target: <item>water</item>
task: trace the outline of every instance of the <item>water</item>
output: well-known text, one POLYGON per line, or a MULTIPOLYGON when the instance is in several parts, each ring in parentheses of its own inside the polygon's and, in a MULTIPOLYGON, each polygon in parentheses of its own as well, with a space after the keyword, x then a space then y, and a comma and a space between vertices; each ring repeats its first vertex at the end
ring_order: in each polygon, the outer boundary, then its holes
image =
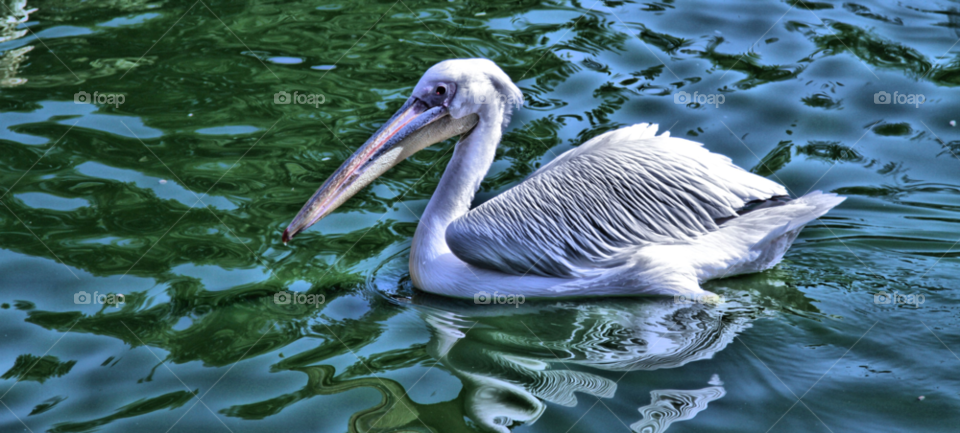
POLYGON ((0 432, 189 431, 545 431, 955 431, 959 424, 958 250, 960 204, 958 110, 960 5, 950 2, 581 2, 567 3, 360 2, 91 1, 77 2, 3 0, 0 24, 0 363, 0 432), (652 121, 787 186, 795 196, 815 188, 848 196, 847 202, 807 228, 781 265, 765 273, 707 284, 727 301, 719 306, 674 303, 673 299, 621 299, 526 303, 518 308, 436 298, 411 291, 406 266, 410 237, 450 155, 451 141, 425 150, 399 166, 286 247, 279 234, 319 184, 403 102, 424 70, 441 59, 483 55, 496 61, 523 88, 526 106, 516 114, 477 201, 491 198, 584 139, 625 125, 652 121), (313 295, 317 305, 276 304, 273 295, 282 290, 313 295), (125 296, 121 306, 82 304, 82 293, 125 296), (275 104, 278 92, 324 96, 310 104, 275 104), (81 91, 97 99, 97 105, 74 103, 81 91), (684 91, 701 103, 676 103, 684 91))

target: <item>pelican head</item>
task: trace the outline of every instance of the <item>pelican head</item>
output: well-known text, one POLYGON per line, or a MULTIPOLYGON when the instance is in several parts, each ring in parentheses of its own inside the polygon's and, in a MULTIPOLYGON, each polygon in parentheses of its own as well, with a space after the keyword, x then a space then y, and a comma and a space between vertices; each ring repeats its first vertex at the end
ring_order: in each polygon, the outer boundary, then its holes
POLYGON ((285 244, 296 235, 326 216, 375 179, 409 156, 429 146, 455 136, 469 134, 480 121, 495 116, 509 116, 509 105, 521 103, 523 95, 506 74, 492 61, 484 59, 458 59, 445 61, 432 66, 419 81, 411 96, 395 114, 364 144, 335 171, 306 203, 283 233, 282 239, 285 244))

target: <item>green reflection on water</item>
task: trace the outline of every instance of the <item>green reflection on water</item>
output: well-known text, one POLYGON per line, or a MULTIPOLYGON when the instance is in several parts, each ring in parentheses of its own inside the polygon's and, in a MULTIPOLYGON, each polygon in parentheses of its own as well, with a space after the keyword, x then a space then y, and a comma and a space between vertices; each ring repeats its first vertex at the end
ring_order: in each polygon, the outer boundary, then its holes
MULTIPOLYGON (((57 1, 0 0, 0 265, 3 402, 34 431, 155 431, 229 428, 235 431, 610 431, 622 429, 725 431, 899 429, 939 431, 958 423, 954 352, 960 347, 956 324, 958 186, 955 175, 960 139, 951 123, 957 111, 957 8, 933 4, 777 2, 719 4, 695 2, 393 2, 57 1), (768 272, 711 284, 728 301, 718 306, 676 304, 672 300, 628 299, 538 303, 502 309, 425 296, 410 290, 406 267, 408 241, 450 155, 452 141, 429 148, 400 165, 288 247, 279 242, 281 230, 319 184, 401 104, 426 67, 450 57, 488 56, 523 88, 526 106, 515 115, 477 202, 509 188, 563 151, 604 132, 639 122, 656 122, 800 193, 812 187, 851 196, 843 206, 807 229, 781 266, 768 272), (281 289, 324 296, 323 306, 278 305, 272 296, 281 289), (674 104, 673 94, 679 90, 726 96, 720 106, 674 104), (925 294, 921 306, 876 304, 873 295, 879 291, 925 294), (121 305, 78 305, 72 299, 77 292, 125 294, 121 305), (322 106, 273 103, 279 91, 325 95, 322 106), (879 92, 926 95, 922 105, 875 104, 879 92), (121 105, 75 104, 78 92, 125 95, 121 105), (806 391, 811 416, 791 406, 806 391)), ((20 420, 3 414, 0 430, 21 430, 20 420)))

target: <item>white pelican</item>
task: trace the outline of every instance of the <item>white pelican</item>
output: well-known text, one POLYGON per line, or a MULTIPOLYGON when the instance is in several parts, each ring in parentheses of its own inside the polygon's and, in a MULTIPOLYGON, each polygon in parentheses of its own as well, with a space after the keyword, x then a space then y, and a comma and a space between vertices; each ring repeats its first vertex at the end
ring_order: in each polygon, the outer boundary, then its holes
POLYGON ((803 226, 842 202, 845 198, 816 191, 791 201, 783 186, 735 166, 728 157, 709 152, 698 143, 657 133, 657 125, 639 124, 600 135, 557 157, 519 184, 471 210, 471 202, 491 164, 513 108, 522 104, 522 92, 494 62, 484 59, 457 59, 437 63, 425 73, 404 105, 320 187, 282 234, 284 243, 325 216, 394 165, 423 148, 459 135, 451 160, 419 222, 410 250, 410 276, 415 287, 435 294, 467 298, 483 293, 521 294, 527 297, 565 297, 654 294, 711 295, 699 287, 705 280, 766 270, 779 262, 803 226))

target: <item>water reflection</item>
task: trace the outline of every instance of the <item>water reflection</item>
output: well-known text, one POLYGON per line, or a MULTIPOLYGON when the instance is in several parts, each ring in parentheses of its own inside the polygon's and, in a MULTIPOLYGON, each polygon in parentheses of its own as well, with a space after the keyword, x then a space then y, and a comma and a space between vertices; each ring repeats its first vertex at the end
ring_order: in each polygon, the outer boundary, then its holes
MULTIPOLYGON (((16 305, 28 313, 28 321, 46 328, 112 337, 134 348, 144 344, 163 349, 172 366, 199 360, 209 367, 227 366, 239 360, 258 357, 306 338, 320 341, 276 361, 265 376, 288 371, 304 373, 307 384, 292 392, 216 409, 223 416, 255 421, 274 416, 298 402, 361 388, 378 391, 381 401, 349 416, 350 432, 431 431, 507 431, 514 426, 534 423, 545 414, 549 403, 567 407, 577 406, 581 399, 617 398, 617 384, 628 372, 678 368, 714 356, 767 311, 816 312, 809 299, 793 287, 785 270, 726 281, 710 290, 736 297, 718 305, 677 303, 672 299, 610 299, 591 301, 530 302, 519 306, 482 305, 407 291, 404 254, 398 254, 371 277, 366 289, 374 305, 356 318, 331 318, 325 310, 354 291, 336 286, 310 288, 311 293, 324 294, 328 303, 317 307, 273 304, 273 292, 264 287, 241 286, 210 293, 195 279, 183 279, 169 288, 170 301, 161 303, 146 294, 131 293, 120 310, 108 309, 93 313, 41 311, 31 304, 16 305), (463 387, 453 400, 419 403, 409 396, 412 387, 384 377, 384 373, 422 366, 449 372, 463 387), (398 315, 418 318, 430 332, 429 341, 358 357, 355 353, 383 341, 387 320, 398 315), (327 364, 343 354, 354 364, 342 368, 327 364), (393 286, 394 298, 381 297, 385 286, 393 286), (178 324, 188 318, 186 328, 178 324)), ((631 401, 642 417, 630 427, 636 431, 663 432, 671 423, 691 419, 726 392, 717 378, 706 388, 690 390, 653 389, 650 401, 631 401)), ((83 431, 125 418, 183 406, 191 398, 189 393, 167 391, 120 407, 98 417, 56 424, 53 431, 83 431)), ((152 382, 160 364, 135 366, 143 382, 152 382)))
MULTIPOLYGON (((201 359, 206 366, 225 366, 241 358, 255 358, 305 338, 317 338, 318 344, 281 358, 261 380, 269 380, 272 374, 290 371, 305 374, 306 383, 295 391, 217 409, 222 416, 257 421, 277 415, 299 402, 358 389, 375 390, 380 401, 352 414, 347 424, 350 432, 424 431, 507 431, 514 426, 534 423, 546 413, 548 403, 574 408, 581 399, 617 398, 617 384, 628 372, 671 369, 711 358, 726 347, 757 318, 774 309, 799 314, 816 311, 811 301, 792 285, 785 271, 726 281, 710 290, 737 297, 719 305, 679 304, 672 299, 611 299, 588 302, 530 302, 518 307, 486 305, 410 292, 402 283, 391 298, 381 298, 382 288, 406 279, 403 260, 392 260, 368 281, 367 292, 375 306, 356 319, 327 317, 326 309, 352 291, 334 287, 309 289, 326 295, 328 303, 315 309, 292 305, 272 305, 270 292, 244 291, 242 287, 214 293, 181 282, 170 302, 143 309, 145 297, 133 294, 124 310, 87 315, 38 311, 27 305, 31 322, 56 330, 75 322, 74 331, 115 337, 134 347, 144 343, 165 349, 174 365, 201 359), (413 387, 383 376, 388 372, 418 367, 442 370, 454 376, 462 387, 455 399, 426 403, 415 401, 409 394, 413 387), (387 319, 411 313, 430 329, 429 342, 380 351, 360 357, 357 352, 383 341, 387 319), (327 363, 343 355, 353 364, 338 368, 327 363), (176 329, 177 316, 195 319, 186 329, 176 329), (183 302, 188 298, 197 302, 190 308, 183 302)), ((717 377, 706 388, 689 390, 663 389, 650 391, 650 401, 630 401, 642 417, 630 427, 636 431, 663 432, 671 423, 691 419, 726 392, 717 377)), ((126 406, 101 418, 57 424, 56 431, 76 431, 135 415, 180 406, 186 396, 178 393, 147 398, 129 415, 126 406)), ((151 382, 156 365, 145 378, 151 382)))
POLYGON ((656 390, 651 392, 651 404, 638 408, 644 419, 630 425, 631 430, 638 433, 657 433, 666 431, 673 422, 692 419, 698 413, 706 409, 708 404, 713 401, 721 398, 727 393, 722 386, 714 386, 696 390, 656 390))
MULTIPOLYGON (((0 43, 17 39, 25 36, 28 30, 20 27, 29 20, 29 15, 38 9, 27 9, 26 0, 0 0, 0 43)), ((18 86, 27 82, 26 78, 17 77, 21 65, 26 59, 26 54, 33 50, 33 46, 28 46, 8 50, 0 56, 0 88, 6 88, 18 86)))
POLYGON ((27 33, 27 29, 18 30, 19 25, 28 21, 29 15, 38 9, 27 9, 26 0, 2 0, 0 3, 0 15, 3 19, 0 22, 0 43, 15 39, 22 37, 27 33))
MULTIPOLYGON (((675 25, 696 22, 702 8, 678 3, 606 4, 618 17, 582 4, 422 2, 404 9, 389 2, 364 4, 363 12, 311 2, 245 2, 230 8, 208 2, 209 11, 192 1, 46 1, 39 16, 24 0, 0 0, 0 45, 0 81, 4 96, 2 174, 7 209, 0 210, 5 275, 11 303, 19 328, 56 338, 18 340, 2 375, 22 382, 5 400, 29 424, 55 425, 54 431, 125 429, 158 416, 180 417, 194 398, 142 346, 156 351, 177 374, 202 364, 207 388, 238 362, 216 391, 231 382, 266 384, 291 374, 301 381, 288 388, 210 394, 209 406, 232 426, 239 420, 281 423, 298 416, 294 404, 342 413, 350 431, 418 430, 453 431, 500 430, 551 418, 547 411, 592 404, 595 398, 625 398, 617 383, 623 373, 673 369, 704 365, 768 310, 823 317, 780 269, 727 283, 727 297, 748 293, 717 307, 637 300, 543 304, 501 309, 417 296, 409 307, 374 299, 358 315, 341 319, 329 305, 357 295, 364 275, 410 241, 420 207, 435 189, 449 146, 421 152, 343 210, 344 223, 308 233, 295 250, 279 245, 279 227, 337 164, 340 151, 366 138, 427 66, 452 56, 490 56, 523 86, 527 101, 497 156, 502 165, 484 183, 481 197, 506 189, 569 146, 637 119, 673 125, 727 155, 746 151, 734 137, 717 138, 717 118, 741 135, 735 121, 761 113, 745 141, 762 158, 753 171, 854 196, 872 213, 862 221, 832 217, 807 232, 817 251, 792 250, 805 292, 834 297, 828 311, 847 314, 833 289, 872 302, 867 290, 888 287, 943 289, 957 285, 950 278, 958 189, 949 172, 960 147, 949 125, 950 101, 939 102, 921 116, 869 107, 873 70, 887 87, 948 92, 958 81, 958 62, 945 52, 960 33, 957 8, 899 6, 786 2, 772 15, 743 14, 758 25, 739 35, 741 8, 713 9, 719 28, 675 25), (60 303, 75 293, 45 278, 58 273, 61 259, 84 279, 78 289, 126 293, 125 307, 98 311, 60 303), (425 403, 408 382, 385 375, 433 367, 463 386, 456 396, 425 403), (272 105, 272 95, 294 82, 330 97, 324 109, 272 105), (316 309, 274 305, 271 294, 307 281, 328 303, 316 309), (77 334, 108 347, 109 361, 45 351, 57 337, 71 342, 77 334), (77 80, 66 64, 84 81, 83 88, 131 95, 122 109, 73 104, 77 80), (722 110, 672 104, 672 92, 717 89, 730 96, 722 110), (421 342, 385 338, 399 316, 431 331, 421 342), (239 122, 265 130, 223 137, 195 133, 239 122), (98 375, 89 365, 134 377, 110 378, 119 392, 88 386, 98 375), (362 409, 347 412, 337 399, 357 388, 366 390, 362 409), (850 253, 873 265, 884 255, 900 261, 867 276, 850 253), (821 121, 832 117, 866 129, 846 135, 821 121), (936 238, 900 226, 914 221, 945 234, 936 238), (304 59, 302 63, 270 64, 272 75, 256 57, 304 59), (936 281, 914 271, 920 264, 942 274, 936 281), (193 195, 211 188, 206 203, 192 209, 193 195), (918 37, 888 31, 901 28, 900 14, 918 37), (121 395, 96 409, 76 403, 108 399, 121 395), (782 16, 765 41, 750 45, 782 16), (27 24, 51 46, 34 43, 27 24), (219 276, 230 273, 244 283, 224 283, 219 276), (925 19, 950 39, 926 31, 925 19), (374 28, 360 44, 356 36, 374 28)), ((619 416, 636 431, 661 431, 704 412, 714 400, 758 404, 718 383, 670 385, 628 402, 630 411, 619 416)), ((802 352, 793 345, 766 340, 787 358, 802 352)), ((754 370, 722 378, 741 385, 754 370)), ((924 362, 928 351, 905 354, 924 362)))
MULTIPOLYGON (((324 344, 275 364, 272 371, 295 370, 307 375, 307 383, 301 390, 260 401, 233 406, 220 411, 227 416, 253 420, 275 415, 296 403, 316 396, 337 394, 360 388, 375 389, 380 395, 380 402, 349 417, 349 432, 409 431, 474 431, 470 423, 481 426, 481 430, 507 432, 512 427, 536 422, 547 410, 547 403, 574 408, 582 398, 616 398, 617 383, 628 372, 675 368, 712 357, 731 343, 765 309, 758 303, 736 299, 719 305, 677 304, 671 299, 637 299, 578 302, 529 303, 516 308, 481 305, 418 293, 408 302, 432 332, 428 344, 374 354, 339 372, 332 366, 314 364, 344 352, 329 350, 337 344, 324 344), (444 370, 457 378, 463 387, 455 399, 425 404, 414 401, 402 384, 380 376, 382 372, 421 364, 444 370), (624 372, 611 375, 603 372, 624 372)), ((650 402, 634 402, 642 417, 630 427, 639 432, 662 432, 674 422, 691 419, 712 401, 723 397, 726 392, 716 377, 709 387, 697 390, 653 390, 650 402)), ((782 281, 765 288, 754 286, 762 292, 783 291, 782 281)), ((802 294, 793 298, 806 301, 802 294)), ((777 296, 782 301, 792 297, 777 296)), ((313 325, 318 330, 326 325, 313 325)))
MULTIPOLYGON (((605 300, 590 302, 529 303, 518 307, 473 304, 419 294, 412 300, 433 332, 426 351, 463 382, 464 413, 473 421, 491 430, 506 432, 510 426, 534 422, 544 414, 547 402, 569 407, 578 405, 577 394, 599 398, 615 398, 618 380, 602 376, 599 371, 621 372, 675 368, 710 357, 730 344, 758 313, 758 309, 738 301, 715 305, 677 303, 672 299, 605 300)), ((710 401, 724 395, 722 386, 699 391, 655 391, 653 404, 641 410, 645 417, 638 428, 661 425, 650 431, 661 431, 673 420, 689 419, 710 401), (653 414, 664 404, 658 399, 691 402, 689 410, 678 405, 673 418, 653 414)))
MULTIPOLYGON (((405 293, 412 295, 408 302, 430 328, 431 337, 424 350, 439 366, 457 377, 462 384, 458 411, 486 430, 505 432, 514 426, 535 423, 547 410, 547 403, 574 408, 583 397, 589 405, 596 398, 617 398, 617 383, 629 372, 679 368, 693 362, 710 359, 725 348, 756 319, 780 310, 796 314, 819 313, 812 300, 796 289, 789 271, 780 270, 745 278, 725 280, 713 284, 709 290, 729 296, 722 304, 677 303, 673 298, 609 299, 590 301, 536 301, 518 305, 477 305, 471 300, 455 300, 418 292, 406 292, 404 261, 396 259, 383 265, 368 281, 371 292, 390 293, 403 304, 405 293)), ((642 418, 629 427, 636 432, 663 432, 674 422, 688 420, 707 408, 708 403, 723 397, 726 392, 718 376, 712 379, 706 388, 691 390, 651 390, 651 401, 635 401, 642 418)))

